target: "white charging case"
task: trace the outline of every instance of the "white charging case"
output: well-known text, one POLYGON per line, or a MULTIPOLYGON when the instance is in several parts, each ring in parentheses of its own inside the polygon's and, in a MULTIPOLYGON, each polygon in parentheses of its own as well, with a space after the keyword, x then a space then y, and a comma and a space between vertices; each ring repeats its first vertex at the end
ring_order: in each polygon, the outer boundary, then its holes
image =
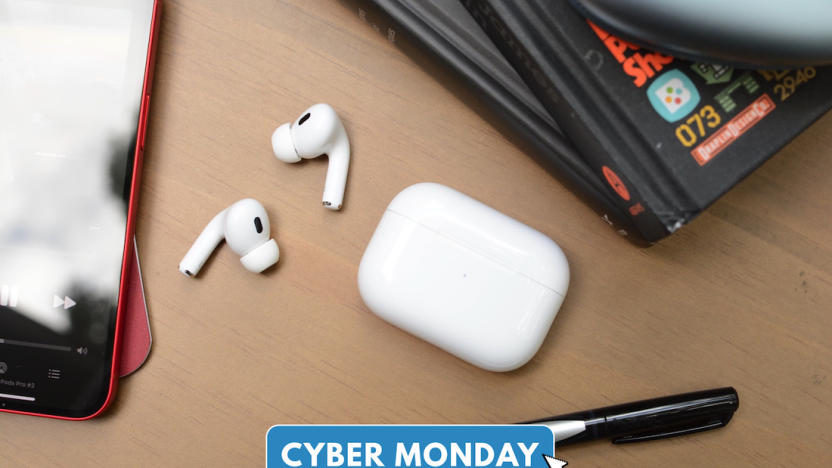
POLYGON ((421 183, 407 188, 397 195, 388 206, 361 260, 358 276, 360 294, 368 307, 381 318, 479 367, 493 371, 508 371, 518 368, 530 360, 540 347, 564 299, 569 284, 569 267, 565 256, 557 244, 544 234, 460 192, 439 184, 421 183))

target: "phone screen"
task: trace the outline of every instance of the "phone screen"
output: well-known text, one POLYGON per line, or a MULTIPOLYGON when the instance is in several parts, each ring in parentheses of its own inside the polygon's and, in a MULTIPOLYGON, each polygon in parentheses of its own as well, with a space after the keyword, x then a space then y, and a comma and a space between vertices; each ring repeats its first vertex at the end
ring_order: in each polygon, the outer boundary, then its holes
POLYGON ((117 310, 138 125, 154 0, 0 0, 0 408, 70 417, 85 417, 98 411, 108 397, 111 374, 117 310))

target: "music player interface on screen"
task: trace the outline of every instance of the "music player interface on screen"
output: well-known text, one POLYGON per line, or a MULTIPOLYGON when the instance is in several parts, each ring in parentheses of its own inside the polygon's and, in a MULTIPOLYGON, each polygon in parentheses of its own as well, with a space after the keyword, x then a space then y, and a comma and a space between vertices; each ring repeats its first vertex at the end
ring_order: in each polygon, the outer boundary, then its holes
POLYGON ((27 402, 59 406, 59 400, 70 398, 73 406, 93 405, 102 395, 66 392, 68 388, 83 389, 83 382, 98 382, 89 386, 99 391, 101 379, 109 379, 108 363, 112 357, 110 332, 114 326, 126 226, 127 207, 126 180, 132 169, 145 51, 131 45, 147 40, 147 28, 137 24, 125 1, 91 3, 83 7, 62 5, 60 1, 21 1, 4 3, 0 17, 0 214, 0 408, 24 408, 27 402))

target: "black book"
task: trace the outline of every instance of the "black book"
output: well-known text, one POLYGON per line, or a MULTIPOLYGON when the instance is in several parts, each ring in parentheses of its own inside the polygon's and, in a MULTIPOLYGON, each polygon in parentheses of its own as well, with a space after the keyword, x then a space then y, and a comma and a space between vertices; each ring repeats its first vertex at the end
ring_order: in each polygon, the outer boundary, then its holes
POLYGON ((832 106, 832 68, 807 66, 788 70, 753 71, 687 61, 638 47, 612 35, 583 18, 564 0, 461 0, 466 7, 557 122, 564 133, 575 145, 597 179, 605 182, 609 193, 614 196, 621 211, 627 212, 640 235, 649 242, 656 241, 683 226, 823 114, 832 106))
MULTIPOLYGON (((575 147, 562 133, 555 121, 509 62, 458 0, 341 0, 357 13, 359 17, 427 70, 451 69, 463 87, 474 92, 461 96, 472 107, 479 111, 482 102, 490 111, 485 117, 598 212, 603 219, 621 233, 637 233, 627 214, 623 212, 615 197, 575 147)), ((639 236, 629 235, 630 240, 644 242, 639 236)), ((457 84, 442 83, 449 86, 457 84)))

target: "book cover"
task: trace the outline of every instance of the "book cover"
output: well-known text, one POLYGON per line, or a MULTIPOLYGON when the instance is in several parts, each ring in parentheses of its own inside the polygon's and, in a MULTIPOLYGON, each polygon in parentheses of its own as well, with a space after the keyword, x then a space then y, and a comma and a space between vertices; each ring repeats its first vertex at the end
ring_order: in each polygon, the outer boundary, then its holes
POLYGON ((551 114, 619 204, 630 217, 643 238, 653 242, 679 229, 828 110, 832 102, 832 70, 828 67, 802 67, 790 70, 748 70, 690 62, 639 47, 612 35, 583 18, 564 0, 529 0, 522 2, 505 2, 497 0, 461 0, 551 114))

